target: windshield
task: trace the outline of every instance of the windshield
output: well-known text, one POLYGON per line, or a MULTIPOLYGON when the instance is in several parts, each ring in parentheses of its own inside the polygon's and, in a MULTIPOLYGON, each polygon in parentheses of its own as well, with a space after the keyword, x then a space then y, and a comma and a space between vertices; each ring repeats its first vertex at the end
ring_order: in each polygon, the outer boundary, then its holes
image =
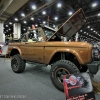
POLYGON ((52 38, 51 37, 55 32, 55 30, 44 27, 43 30, 46 37, 46 39, 52 38))

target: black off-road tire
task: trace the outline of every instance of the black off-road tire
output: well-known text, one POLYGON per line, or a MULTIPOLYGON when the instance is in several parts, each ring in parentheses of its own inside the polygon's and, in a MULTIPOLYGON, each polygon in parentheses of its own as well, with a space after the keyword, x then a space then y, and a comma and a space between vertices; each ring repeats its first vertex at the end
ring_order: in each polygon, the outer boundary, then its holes
POLYGON ((75 64, 67 60, 59 60, 61 61, 56 61, 58 62, 54 63, 50 71, 50 77, 52 82, 57 89, 61 91, 64 91, 63 82, 63 75, 77 73, 79 73, 79 70, 75 64))
POLYGON ((16 73, 20 73, 24 71, 25 69, 25 65, 26 65, 25 61, 23 61, 19 54, 17 54, 13 56, 11 60, 11 66, 12 70, 16 73))

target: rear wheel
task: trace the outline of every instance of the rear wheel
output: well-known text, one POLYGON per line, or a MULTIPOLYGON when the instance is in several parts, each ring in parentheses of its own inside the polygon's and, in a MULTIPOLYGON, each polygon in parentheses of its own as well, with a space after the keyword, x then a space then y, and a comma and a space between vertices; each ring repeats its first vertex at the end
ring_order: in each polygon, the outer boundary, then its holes
POLYGON ((25 67, 25 61, 23 61, 19 54, 15 55, 14 55, 11 60, 11 66, 12 70, 16 73, 20 73, 24 71, 25 67))
POLYGON ((59 60, 61 61, 56 61, 58 62, 54 63, 50 71, 50 76, 51 80, 55 87, 61 91, 64 91, 63 84, 63 75, 77 73, 79 73, 79 71, 76 65, 73 63, 67 60, 59 60))

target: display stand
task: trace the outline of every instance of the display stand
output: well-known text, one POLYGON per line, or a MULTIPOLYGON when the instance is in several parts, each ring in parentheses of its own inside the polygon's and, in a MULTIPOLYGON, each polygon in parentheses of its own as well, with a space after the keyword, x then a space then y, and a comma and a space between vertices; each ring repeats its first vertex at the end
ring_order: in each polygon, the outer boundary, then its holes
POLYGON ((93 90, 93 88, 90 77, 88 74, 89 73, 79 73, 75 74, 65 75, 63 78, 64 88, 66 99, 67 100, 95 100, 95 96, 93 90))

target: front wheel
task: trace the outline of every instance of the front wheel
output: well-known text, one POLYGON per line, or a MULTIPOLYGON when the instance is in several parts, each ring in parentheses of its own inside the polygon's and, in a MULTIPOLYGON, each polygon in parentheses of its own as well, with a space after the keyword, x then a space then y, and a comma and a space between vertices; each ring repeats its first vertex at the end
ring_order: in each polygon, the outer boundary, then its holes
POLYGON ((11 66, 12 70, 16 73, 20 73, 24 71, 25 67, 25 63, 22 59, 19 54, 17 54, 13 56, 11 60, 11 66))
POLYGON ((59 60, 61 61, 56 61, 58 62, 54 63, 50 71, 50 77, 52 82, 57 89, 61 91, 64 91, 63 82, 63 75, 71 74, 75 73, 79 73, 79 71, 76 65, 73 63, 67 60, 59 60))

